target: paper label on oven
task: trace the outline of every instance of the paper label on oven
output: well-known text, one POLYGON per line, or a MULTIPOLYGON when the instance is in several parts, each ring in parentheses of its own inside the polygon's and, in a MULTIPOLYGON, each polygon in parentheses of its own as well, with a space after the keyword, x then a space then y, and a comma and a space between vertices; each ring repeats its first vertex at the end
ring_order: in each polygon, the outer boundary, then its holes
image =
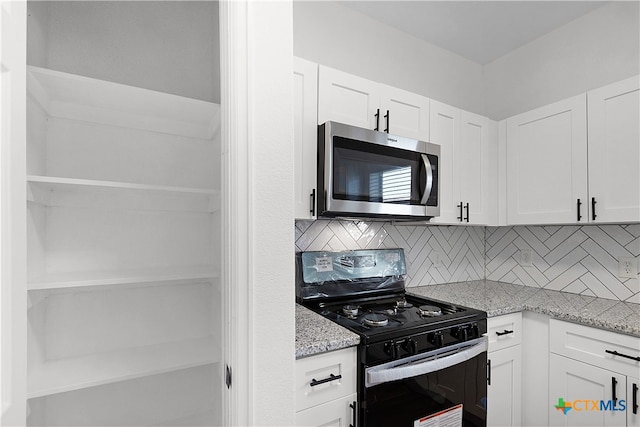
POLYGON ((326 272, 333 271, 333 266, 332 257, 324 256, 326 257, 317 257, 315 258, 316 264, 316 268, 318 272, 326 272))
POLYGON ((462 427, 463 405, 460 404, 439 412, 424 417, 414 421, 414 427, 462 427))

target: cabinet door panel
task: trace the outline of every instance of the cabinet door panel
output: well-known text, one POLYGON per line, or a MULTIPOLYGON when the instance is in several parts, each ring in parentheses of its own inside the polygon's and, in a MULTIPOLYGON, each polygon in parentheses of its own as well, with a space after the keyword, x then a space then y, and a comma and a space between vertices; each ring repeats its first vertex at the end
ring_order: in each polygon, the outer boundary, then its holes
POLYGON ((595 221, 589 216, 591 222, 623 222, 640 221, 640 81, 637 76, 627 80, 592 91, 588 93, 589 169, 589 195, 597 200, 595 221))
MULTIPOLYGON (((375 129, 375 115, 380 102, 379 87, 377 83, 337 70, 323 66, 319 66, 318 109, 318 125, 328 121, 333 121, 369 129, 375 129)), ((379 117, 381 129, 384 129, 382 113, 379 117)))
POLYGON ((353 394, 344 398, 331 401, 296 413, 295 422, 295 426, 332 427, 347 427, 353 425, 353 409, 349 405, 355 405, 357 401, 357 395, 353 394))
POLYGON ((640 405, 640 379, 632 377, 627 377, 627 391, 626 395, 627 409, 627 426, 632 427, 636 427, 640 426, 640 407, 635 407, 634 403, 640 405))
POLYGON ((460 200, 469 203, 469 224, 488 224, 491 215, 495 214, 497 175, 496 171, 497 165, 497 140, 495 136, 495 129, 491 129, 492 125, 490 119, 462 110, 460 119, 461 128, 460 132, 461 136, 455 155, 456 172, 460 173, 459 190, 454 190, 454 194, 460 194, 460 200))
POLYGON ((419 140, 428 141, 429 135, 429 99, 419 95, 386 85, 381 85, 381 131, 389 125, 389 133, 419 140), (386 113, 390 114, 388 118, 383 117, 386 113))
POLYGON ((613 392, 612 377, 617 382, 616 393, 618 399, 625 399, 626 389, 626 377, 617 373, 551 353, 550 358, 550 404, 559 405, 561 398, 565 402, 570 402, 575 405, 565 414, 563 410, 554 408, 550 411, 549 418, 550 426, 574 426, 578 427, 597 426, 626 426, 626 411, 598 410, 591 410, 590 403, 585 401, 608 401, 612 399, 613 392))
POLYGON ((489 353, 488 358, 491 364, 491 383, 488 387, 488 398, 487 421, 488 426, 520 426, 522 421, 521 412, 522 407, 521 382, 521 346, 515 346, 509 348, 489 353))
POLYGON ((317 81, 318 75, 317 64, 298 58, 294 58, 294 129, 295 165, 294 169, 295 179, 295 218, 304 219, 312 218, 312 211, 316 208, 312 207, 311 193, 316 188, 317 130, 317 81))
POLYGON ((508 224, 560 224, 577 222, 577 198, 583 202, 581 222, 587 222, 586 202, 587 194, 587 172, 586 97, 581 95, 507 119, 507 174, 508 224))
POLYGON ((459 209, 457 206, 461 201, 459 194, 454 192, 460 185, 455 181, 461 178, 455 164, 454 159, 457 146, 460 140, 460 110, 442 103, 431 100, 430 105, 430 142, 440 145, 441 149, 440 164, 440 216, 432 219, 431 222, 436 223, 458 223, 459 209))

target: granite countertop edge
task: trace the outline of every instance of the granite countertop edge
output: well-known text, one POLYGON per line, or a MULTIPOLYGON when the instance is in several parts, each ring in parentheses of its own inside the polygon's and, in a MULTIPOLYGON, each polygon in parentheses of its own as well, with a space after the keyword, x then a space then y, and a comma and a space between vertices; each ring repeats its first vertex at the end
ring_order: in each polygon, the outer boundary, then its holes
MULTIPOLYGON (((407 288, 407 292, 474 308, 486 311, 489 318, 513 313, 527 311, 547 315, 553 318, 607 330, 614 332, 640 337, 640 304, 612 300, 570 293, 485 280, 413 287, 407 288)), ((296 359, 358 345, 360 340, 358 335, 296 303, 296 359)))

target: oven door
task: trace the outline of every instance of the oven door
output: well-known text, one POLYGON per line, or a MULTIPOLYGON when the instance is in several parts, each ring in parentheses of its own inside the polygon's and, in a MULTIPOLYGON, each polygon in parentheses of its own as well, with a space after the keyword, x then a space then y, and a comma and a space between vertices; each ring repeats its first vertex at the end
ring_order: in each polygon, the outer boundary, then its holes
POLYGON ((487 367, 487 337, 481 338, 441 349, 365 369, 361 417, 362 425, 366 427, 389 426, 423 427, 441 425, 452 426, 486 427, 487 367))

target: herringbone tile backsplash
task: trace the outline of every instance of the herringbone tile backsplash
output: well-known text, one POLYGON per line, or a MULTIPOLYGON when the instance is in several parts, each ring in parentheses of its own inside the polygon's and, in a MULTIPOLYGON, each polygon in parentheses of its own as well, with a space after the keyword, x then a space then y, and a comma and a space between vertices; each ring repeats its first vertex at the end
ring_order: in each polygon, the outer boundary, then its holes
POLYGON ((405 251, 408 267, 407 286, 415 286, 484 279, 564 291, 632 302, 640 303, 640 278, 618 279, 618 259, 622 257, 640 257, 640 225, 568 226, 465 227, 461 226, 406 226, 383 222, 326 220, 310 221, 297 220, 295 227, 297 251, 331 250, 402 247, 405 251), (531 251, 532 266, 521 266, 521 252, 524 248, 531 251))
POLYGON ((404 249, 408 268, 407 286, 415 286, 484 279, 484 227, 434 226, 403 226, 384 222, 324 220, 312 221, 300 221, 296 222, 296 251, 316 251, 323 250, 336 251, 350 249, 390 248, 399 247, 404 249))
POLYGON ((627 225, 579 226, 486 227, 486 279, 601 297, 611 299, 640 303, 640 278, 618 278, 618 259, 624 257, 640 257, 640 224, 627 225), (530 249, 532 256, 532 265, 527 267, 521 266, 521 250, 530 249))

